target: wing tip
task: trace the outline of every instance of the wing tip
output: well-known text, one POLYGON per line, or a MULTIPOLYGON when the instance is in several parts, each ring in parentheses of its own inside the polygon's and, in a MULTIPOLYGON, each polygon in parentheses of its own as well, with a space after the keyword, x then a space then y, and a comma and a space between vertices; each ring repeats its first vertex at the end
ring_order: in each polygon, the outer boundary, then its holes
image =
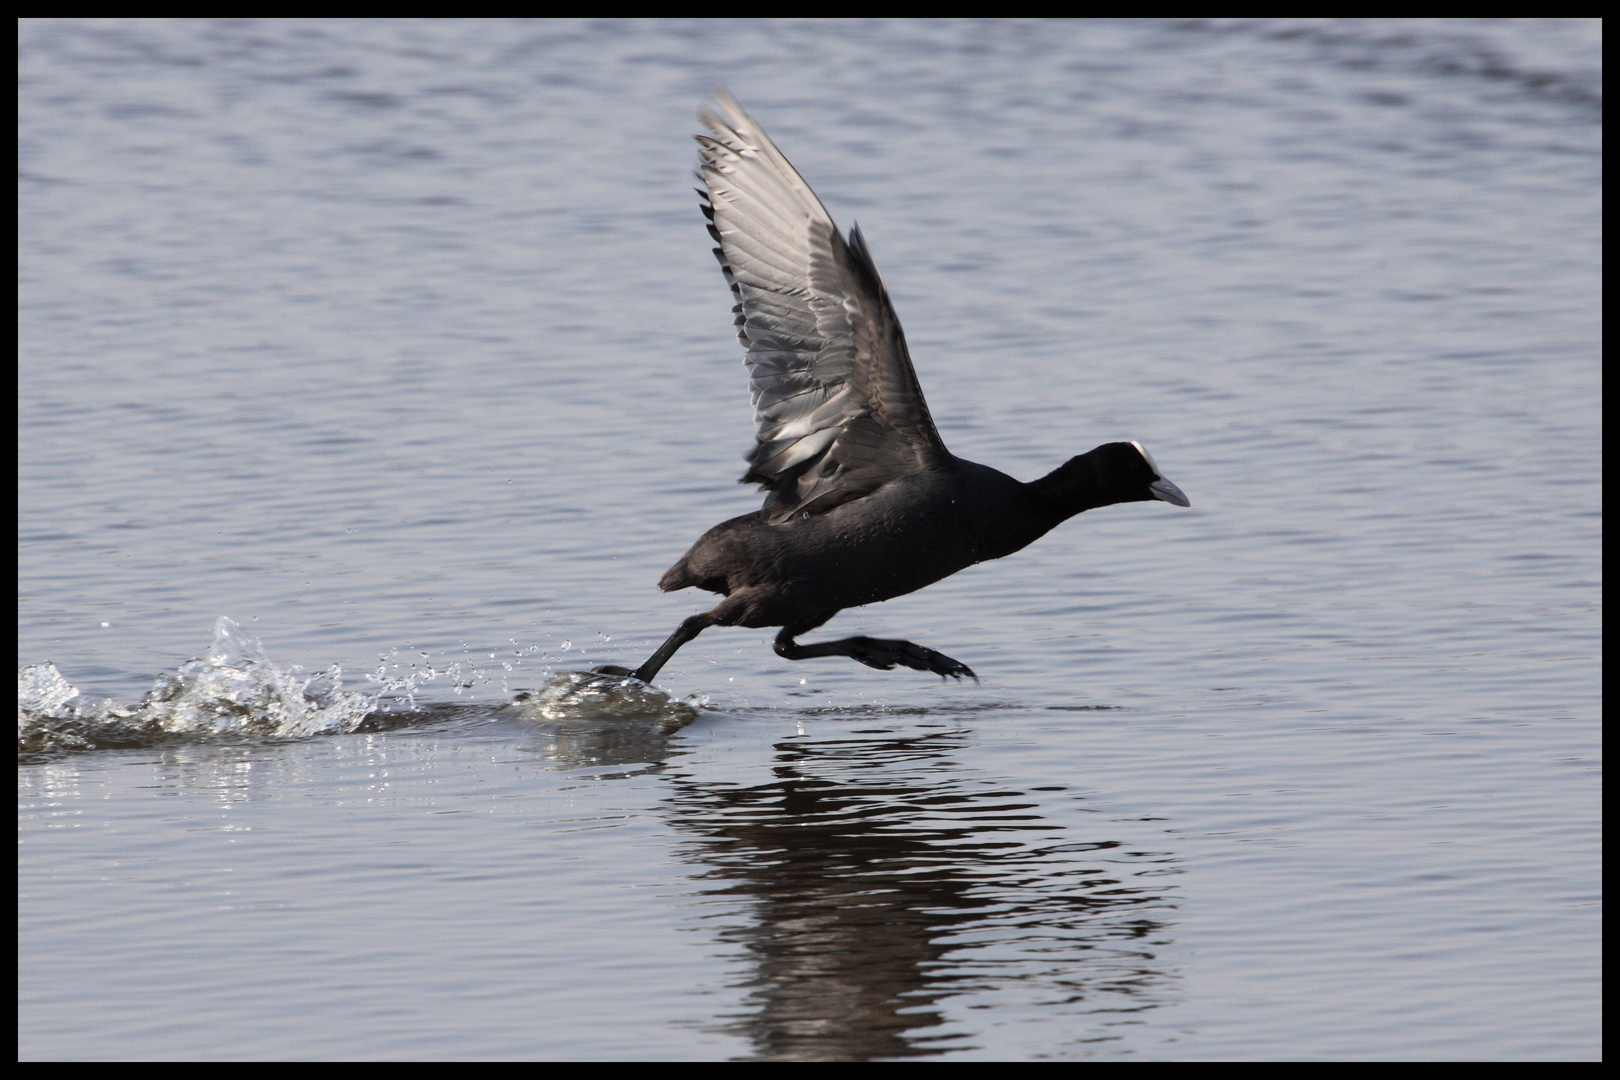
POLYGON ((758 126, 724 85, 720 84, 711 89, 711 96, 722 112, 718 113, 706 102, 697 109, 697 119, 717 135, 723 136, 729 133, 743 134, 744 127, 758 130, 758 126))

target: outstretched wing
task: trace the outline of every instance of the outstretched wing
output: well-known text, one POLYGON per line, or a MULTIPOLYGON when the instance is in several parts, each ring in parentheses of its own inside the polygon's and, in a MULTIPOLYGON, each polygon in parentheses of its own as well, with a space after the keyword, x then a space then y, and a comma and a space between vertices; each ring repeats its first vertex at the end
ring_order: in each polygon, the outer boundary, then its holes
POLYGON ((700 175, 706 187, 704 209, 722 269, 738 303, 733 309, 750 376, 758 439, 741 482, 758 482, 768 489, 764 510, 772 524, 798 514, 817 514, 948 458, 920 389, 895 312, 857 226, 845 241, 817 196, 756 123, 723 90, 715 92, 723 116, 704 110, 698 115, 714 135, 700 135, 700 175))

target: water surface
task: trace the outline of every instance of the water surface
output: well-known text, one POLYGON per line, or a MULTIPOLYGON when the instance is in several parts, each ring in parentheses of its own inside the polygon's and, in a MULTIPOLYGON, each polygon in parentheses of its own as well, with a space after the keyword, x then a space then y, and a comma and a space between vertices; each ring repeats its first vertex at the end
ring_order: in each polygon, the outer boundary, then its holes
POLYGON ((20 23, 19 34, 19 914, 19 1054, 21 1058, 1601 1057, 1601 24, 1535 21, 1467 23, 20 23), (1194 505, 1128 504, 1084 514, 1018 555, 836 620, 822 633, 909 637, 972 665, 982 685, 773 656, 769 631, 712 629, 680 652, 640 702, 557 679, 598 662, 637 663, 704 598, 656 591, 658 577, 708 525, 759 505, 735 480, 753 433, 744 370, 692 187, 694 108, 722 82, 765 124, 845 228, 858 218, 896 303, 935 421, 952 451, 1028 480, 1102 441, 1140 439, 1194 505))

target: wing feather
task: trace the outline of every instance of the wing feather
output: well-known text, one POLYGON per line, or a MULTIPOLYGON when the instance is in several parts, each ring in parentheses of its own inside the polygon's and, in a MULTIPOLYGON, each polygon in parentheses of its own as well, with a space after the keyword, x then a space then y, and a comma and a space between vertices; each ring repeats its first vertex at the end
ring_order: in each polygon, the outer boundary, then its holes
POLYGON ((949 457, 930 417, 896 316, 858 228, 845 241, 819 198, 758 126, 725 91, 716 91, 720 114, 704 110, 699 115, 712 134, 698 136, 704 212, 725 278, 737 301, 732 311, 749 370, 757 438, 743 482, 760 482, 767 490, 765 508, 770 521, 779 522, 800 513, 819 513, 949 457))

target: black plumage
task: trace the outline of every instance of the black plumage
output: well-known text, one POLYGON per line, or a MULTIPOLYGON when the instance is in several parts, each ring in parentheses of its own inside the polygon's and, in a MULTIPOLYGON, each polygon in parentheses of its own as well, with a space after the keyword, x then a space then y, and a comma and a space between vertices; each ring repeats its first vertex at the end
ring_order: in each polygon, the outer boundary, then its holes
POLYGON ((854 637, 803 646, 794 640, 842 610, 910 593, 975 563, 1012 554, 1076 513, 1120 502, 1161 500, 1184 506, 1189 502, 1137 442, 1104 444, 1029 484, 949 453, 932 421, 892 304, 858 227, 843 238, 818 198, 755 122, 724 91, 717 93, 722 114, 699 113, 712 135, 699 135, 702 208, 725 277, 736 299, 735 322, 747 354, 757 430, 743 482, 760 483, 766 494, 761 510, 721 523, 705 533, 659 582, 665 591, 696 587, 725 596, 708 611, 688 618, 638 670, 609 666, 597 670, 650 681, 680 646, 711 625, 781 626, 774 649, 788 660, 841 654, 884 670, 899 665, 947 676, 974 676, 967 665, 909 641, 854 637))

